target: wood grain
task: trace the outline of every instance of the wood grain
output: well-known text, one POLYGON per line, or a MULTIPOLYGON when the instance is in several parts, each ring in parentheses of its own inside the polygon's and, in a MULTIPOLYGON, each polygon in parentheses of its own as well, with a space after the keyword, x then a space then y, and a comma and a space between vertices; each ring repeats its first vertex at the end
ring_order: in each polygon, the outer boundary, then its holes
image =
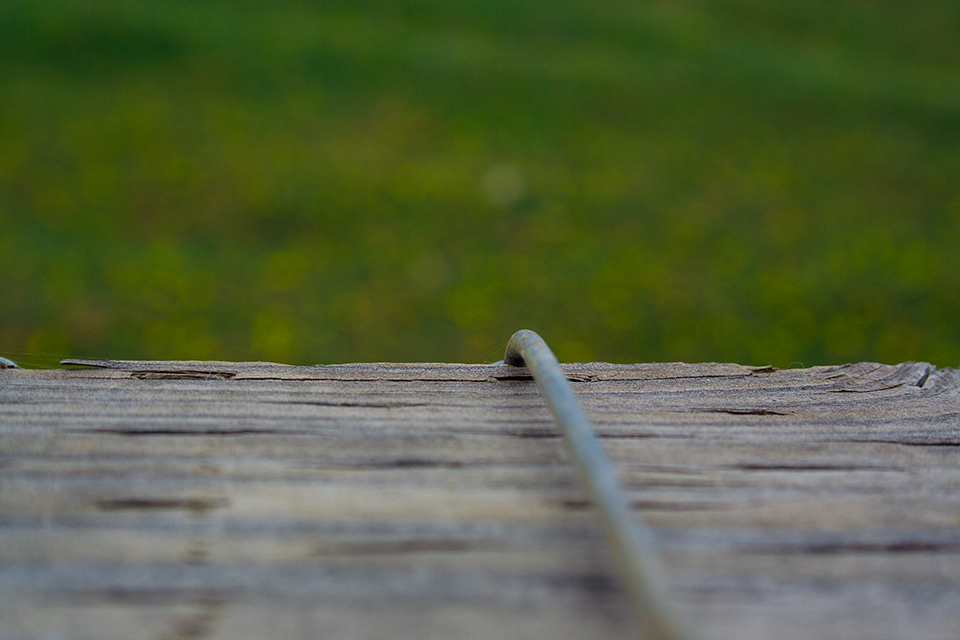
MULTIPOLYGON (((375 364, 299 367, 266 363, 74 361, 94 368, 38 371, 0 370, 0 638, 278 638, 394 639, 467 638, 628 638, 632 633, 615 576, 605 564, 602 541, 564 453, 563 444, 526 370, 499 365, 375 364)), ((838 638, 937 640, 960 637, 960 373, 916 362, 890 366, 869 363, 782 371, 729 364, 588 364, 563 365, 620 473, 635 508, 656 533, 680 608, 707 638, 805 639, 838 638)))

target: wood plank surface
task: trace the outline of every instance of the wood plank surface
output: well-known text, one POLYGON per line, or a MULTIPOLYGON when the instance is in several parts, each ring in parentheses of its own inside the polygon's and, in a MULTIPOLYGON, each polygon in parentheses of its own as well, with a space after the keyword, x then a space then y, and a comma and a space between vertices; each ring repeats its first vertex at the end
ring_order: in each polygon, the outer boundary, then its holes
MULTIPOLYGON (((604 557, 601 537, 544 404, 526 370, 499 365, 375 364, 299 367, 263 363, 78 361, 95 369, 0 370, 0 639, 328 638, 350 640, 458 638, 556 639, 633 637, 621 591, 604 557)), ((634 507, 656 534, 678 606, 705 639, 811 639, 838 638, 935 640, 960 639, 960 372, 919 363, 890 366, 869 363, 782 371, 729 364, 587 364, 563 365, 621 476, 634 507)))

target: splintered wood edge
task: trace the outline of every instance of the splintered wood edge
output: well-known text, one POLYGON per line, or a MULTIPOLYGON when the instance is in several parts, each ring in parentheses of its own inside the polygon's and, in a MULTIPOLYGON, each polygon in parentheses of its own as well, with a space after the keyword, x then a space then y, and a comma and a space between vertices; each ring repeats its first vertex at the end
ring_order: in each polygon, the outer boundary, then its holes
MULTIPOLYGON (((191 361, 152 361, 64 359, 61 365, 87 369, 24 370, 15 368, 7 371, 38 377, 82 376, 88 378, 134 377, 144 379, 188 379, 371 382, 492 382, 533 380, 528 369, 501 364, 402 363, 361 363, 303 366, 263 362, 191 361)), ((768 377, 780 384, 831 383, 837 392, 871 392, 916 387, 923 392, 944 393, 960 392, 960 369, 940 369, 928 363, 912 362, 890 365, 866 362, 840 365, 780 370, 770 366, 750 366, 728 363, 661 363, 617 364, 595 362, 561 364, 569 381, 580 383, 687 380, 742 380, 768 377)))
MULTIPOLYGON (((300 366, 261 362, 186 361, 142 361, 67 359, 60 362, 65 366, 79 366, 141 374, 174 374, 235 379, 265 378, 291 380, 456 381, 490 381, 532 378, 527 368, 498 364, 400 363, 357 363, 332 365, 300 366)), ((604 363, 573 363, 561 365, 569 380, 581 382, 719 377, 743 377, 776 371, 771 366, 752 367, 735 364, 717 363, 688 364, 684 363, 616 364, 604 363)))

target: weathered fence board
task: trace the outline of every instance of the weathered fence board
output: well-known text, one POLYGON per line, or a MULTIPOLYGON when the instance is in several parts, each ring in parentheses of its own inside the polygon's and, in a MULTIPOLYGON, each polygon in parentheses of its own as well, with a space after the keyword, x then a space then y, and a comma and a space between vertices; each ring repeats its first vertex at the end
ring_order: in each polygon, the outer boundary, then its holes
MULTIPOLYGON (((375 364, 314 367, 213 362, 98 362, 91 370, 0 370, 0 639, 255 638, 418 639, 631 637, 630 622, 613 572, 605 564, 601 537, 565 455, 562 441, 526 371, 501 365, 375 364)), ((680 608, 707 638, 807 639, 836 638, 960 639, 960 372, 912 363, 895 366, 864 364, 782 371, 725 364, 591 365, 564 365, 618 470, 635 507, 656 533, 680 608)))

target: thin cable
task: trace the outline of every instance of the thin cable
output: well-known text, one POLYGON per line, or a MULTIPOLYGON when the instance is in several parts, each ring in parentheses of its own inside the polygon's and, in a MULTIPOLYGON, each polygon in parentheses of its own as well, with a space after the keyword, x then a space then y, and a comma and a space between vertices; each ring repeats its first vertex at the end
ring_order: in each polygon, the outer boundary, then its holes
POLYGON ((632 512, 609 459, 602 448, 591 423, 583 411, 569 382, 561 369, 558 361, 543 339, 533 331, 521 330, 512 336, 507 346, 504 360, 505 364, 529 368, 554 418, 561 428, 583 483, 600 516, 611 553, 627 589, 641 637, 647 640, 688 640, 691 636, 667 603, 664 573, 651 535, 632 512))

